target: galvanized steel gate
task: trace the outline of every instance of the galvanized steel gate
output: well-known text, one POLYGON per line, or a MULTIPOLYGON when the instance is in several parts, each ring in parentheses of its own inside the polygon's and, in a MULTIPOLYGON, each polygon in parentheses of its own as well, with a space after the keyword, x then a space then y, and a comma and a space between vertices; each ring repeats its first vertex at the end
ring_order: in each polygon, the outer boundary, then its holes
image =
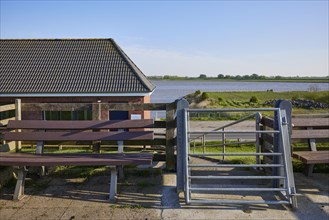
POLYGON ((177 191, 184 191, 185 199, 186 204, 287 204, 297 208, 295 183, 292 168, 289 135, 289 130, 287 120, 286 110, 281 108, 243 109, 188 109, 188 103, 184 100, 178 100, 177 106, 177 191), (240 119, 215 129, 209 130, 198 130, 190 128, 190 116, 199 112, 218 113, 238 112, 251 113, 250 115, 245 116, 240 119), (260 136, 265 133, 273 136, 277 145, 274 151, 269 153, 261 152, 260 143, 260 136), (259 126, 261 116, 260 112, 273 112, 274 121, 276 125, 274 130, 261 130, 259 126), (226 152, 225 147, 234 144, 242 144, 251 142, 255 144, 256 148, 255 152, 226 152), (255 129, 249 130, 229 130, 231 126, 238 124, 243 121, 248 120, 255 117, 255 129), (255 163, 251 164, 238 164, 232 158, 239 156, 248 157, 255 157, 255 163), (251 134, 254 140, 231 142, 225 143, 225 137, 231 135, 238 137, 244 135, 246 140, 251 134), (206 138, 219 142, 212 145, 218 146, 219 152, 206 152, 206 138), (265 156, 271 156, 274 162, 270 164, 262 164, 261 159, 265 156), (199 143, 203 149, 196 152, 193 149, 195 145, 191 142, 198 140, 196 139, 200 139, 199 143), (272 174, 268 175, 263 171, 269 168, 273 169, 272 174), (229 156, 231 160, 224 160, 229 156))

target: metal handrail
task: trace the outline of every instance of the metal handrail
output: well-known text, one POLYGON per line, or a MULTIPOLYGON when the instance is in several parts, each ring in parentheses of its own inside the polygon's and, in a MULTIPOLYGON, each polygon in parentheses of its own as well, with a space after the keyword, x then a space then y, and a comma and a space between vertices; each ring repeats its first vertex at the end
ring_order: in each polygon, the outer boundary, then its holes
POLYGON ((225 131, 205 131, 207 132, 201 131, 191 131, 187 133, 190 134, 210 134, 227 133, 252 133, 250 134, 256 133, 254 134, 259 133, 280 133, 280 131, 278 130, 227 130, 225 131))
POLYGON ((229 108, 225 109, 186 109, 187 112, 215 112, 213 111, 220 112, 238 112, 255 111, 276 111, 280 109, 281 108, 242 108, 236 109, 232 108, 229 108))

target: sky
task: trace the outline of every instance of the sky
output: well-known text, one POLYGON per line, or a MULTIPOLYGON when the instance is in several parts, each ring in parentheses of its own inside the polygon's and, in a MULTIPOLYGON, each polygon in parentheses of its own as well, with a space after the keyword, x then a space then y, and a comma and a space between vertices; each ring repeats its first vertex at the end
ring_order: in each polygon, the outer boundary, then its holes
POLYGON ((328 76, 329 57, 328 34, 329 7, 328 0, 290 1, 279 0, 275 1, 191 1, 83 1, 47 0, 42 1, 18 0, 0 0, 0 39, 52 38, 113 38, 126 53, 142 71, 146 76, 168 75, 189 76, 194 77, 204 73, 208 76, 227 75, 249 75, 254 73, 269 76, 328 76))

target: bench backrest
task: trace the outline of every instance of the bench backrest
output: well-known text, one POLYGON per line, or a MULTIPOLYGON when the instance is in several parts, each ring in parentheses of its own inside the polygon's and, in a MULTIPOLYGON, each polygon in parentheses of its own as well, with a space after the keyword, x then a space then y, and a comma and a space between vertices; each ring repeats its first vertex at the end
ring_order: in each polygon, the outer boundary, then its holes
POLYGON ((329 118, 292 118, 292 123, 293 127, 292 131, 291 140, 292 143, 307 142, 308 144, 309 149, 313 151, 317 151, 316 142, 328 142, 329 140, 329 118))
POLYGON ((7 128, 10 129, 25 129, 21 132, 5 132, 4 139, 8 141, 101 141, 124 140, 150 140, 154 139, 153 131, 145 131, 141 128, 149 128, 153 127, 153 119, 145 119, 143 120, 122 120, 100 121, 51 121, 33 120, 9 121, 7 128), (127 131, 127 129, 132 129, 132 131, 127 131), (110 131, 112 130, 120 130, 118 131, 110 131))
POLYGON ((95 121, 89 121, 85 120, 81 121, 64 121, 66 120, 61 121, 33 120, 9 120, 7 127, 9 129, 29 129, 52 130, 63 130, 67 129, 72 130, 78 130, 109 129, 118 129, 141 128, 150 128, 154 127, 154 119, 144 119, 142 120, 117 120, 95 121))
POLYGON ((293 126, 292 133, 291 137, 294 142, 294 140, 303 139, 308 139, 312 138, 317 139, 329 139, 329 118, 292 118, 292 122, 293 126))

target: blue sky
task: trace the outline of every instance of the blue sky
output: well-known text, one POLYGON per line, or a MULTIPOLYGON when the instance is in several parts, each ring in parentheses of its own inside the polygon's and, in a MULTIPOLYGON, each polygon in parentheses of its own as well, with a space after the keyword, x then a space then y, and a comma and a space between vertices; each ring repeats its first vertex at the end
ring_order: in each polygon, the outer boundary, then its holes
POLYGON ((277 75, 286 76, 328 76, 328 9, 328 0, 320 1, 193 1, 55 1, 1 0, 0 38, 4 39, 13 38, 113 38, 131 58, 146 75, 169 75, 198 76, 202 73, 212 77, 219 74, 242 75, 255 73, 262 75, 273 76, 277 75))

